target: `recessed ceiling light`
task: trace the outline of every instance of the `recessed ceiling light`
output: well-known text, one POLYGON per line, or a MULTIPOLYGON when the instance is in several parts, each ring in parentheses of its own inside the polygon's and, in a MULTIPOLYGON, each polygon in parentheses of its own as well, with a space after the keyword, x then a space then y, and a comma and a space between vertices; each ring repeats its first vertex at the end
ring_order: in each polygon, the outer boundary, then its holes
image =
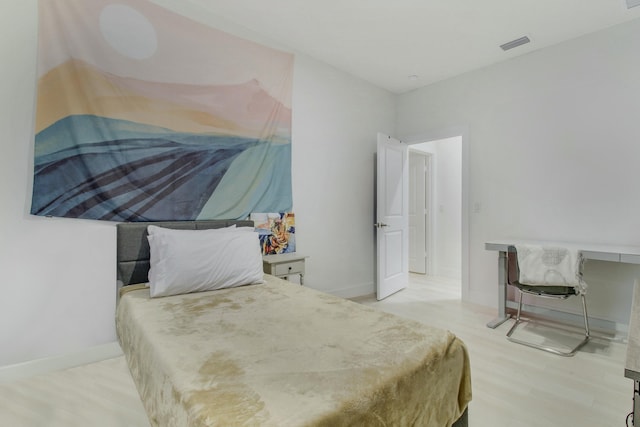
POLYGON ((504 50, 505 51, 506 51, 530 42, 531 41, 527 36, 523 36, 523 37, 513 40, 499 46, 504 50))
POLYGON ((626 4, 628 9, 638 6, 640 6, 640 0, 626 0, 626 4))
POLYGON ((412 81, 417 81, 419 78, 419 76, 414 74, 415 75, 410 75, 409 74, 408 79, 412 81))

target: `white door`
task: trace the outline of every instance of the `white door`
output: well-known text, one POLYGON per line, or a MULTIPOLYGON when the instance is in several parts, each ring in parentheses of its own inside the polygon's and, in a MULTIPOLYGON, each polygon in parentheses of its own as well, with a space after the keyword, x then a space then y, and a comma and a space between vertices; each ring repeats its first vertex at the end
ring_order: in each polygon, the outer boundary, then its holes
POLYGON ((408 235, 408 145, 396 139, 379 133, 377 144, 377 188, 376 217, 377 265, 377 299, 380 300, 406 287, 408 280, 408 250, 409 246, 408 235))
POLYGON ((429 229, 428 225, 429 177, 430 158, 427 154, 411 151, 409 153, 409 271, 422 274, 427 274, 428 270, 428 239, 429 229))

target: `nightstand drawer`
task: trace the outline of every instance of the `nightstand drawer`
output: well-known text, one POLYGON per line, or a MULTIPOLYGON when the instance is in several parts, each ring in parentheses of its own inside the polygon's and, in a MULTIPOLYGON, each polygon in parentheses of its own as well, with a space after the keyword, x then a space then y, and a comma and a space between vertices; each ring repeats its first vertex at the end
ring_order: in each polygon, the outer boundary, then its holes
POLYGON ((288 279, 290 275, 299 275, 300 281, 300 285, 304 285, 305 263, 306 256, 296 253, 286 253, 284 254, 271 254, 263 256, 263 269, 265 273, 282 278, 288 279))
POLYGON ((273 274, 277 276, 292 274, 297 274, 304 273, 304 260, 296 261, 287 263, 277 264, 273 266, 274 273, 273 274))

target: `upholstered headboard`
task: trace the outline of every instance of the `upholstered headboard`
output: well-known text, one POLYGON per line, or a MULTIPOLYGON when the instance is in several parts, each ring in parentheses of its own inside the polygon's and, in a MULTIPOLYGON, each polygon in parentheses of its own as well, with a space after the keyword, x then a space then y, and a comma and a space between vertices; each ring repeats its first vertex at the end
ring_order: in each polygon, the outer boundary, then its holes
POLYGON ((253 221, 247 220, 203 220, 201 221, 180 221, 158 222, 137 222, 117 224, 117 277, 122 286, 147 282, 148 278, 150 251, 147 236, 147 225, 155 225, 166 228, 191 230, 220 228, 232 225, 243 226, 253 226, 253 221))

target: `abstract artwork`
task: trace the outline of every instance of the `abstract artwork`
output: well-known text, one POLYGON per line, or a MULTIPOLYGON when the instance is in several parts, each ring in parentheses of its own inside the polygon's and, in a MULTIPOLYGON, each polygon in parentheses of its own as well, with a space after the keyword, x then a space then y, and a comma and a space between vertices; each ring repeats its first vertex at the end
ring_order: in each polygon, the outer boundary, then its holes
POLYGON ((35 215, 119 221, 143 221, 247 218, 250 212, 275 212, 291 210, 291 103, 293 55, 236 37, 181 16, 145 0, 39 0, 38 88, 35 126, 34 177, 31 213, 35 215))
POLYGON ((294 213, 290 212, 284 213, 251 213, 249 218, 254 221, 254 226, 259 235, 262 252, 265 255, 295 252, 295 218, 294 213))

